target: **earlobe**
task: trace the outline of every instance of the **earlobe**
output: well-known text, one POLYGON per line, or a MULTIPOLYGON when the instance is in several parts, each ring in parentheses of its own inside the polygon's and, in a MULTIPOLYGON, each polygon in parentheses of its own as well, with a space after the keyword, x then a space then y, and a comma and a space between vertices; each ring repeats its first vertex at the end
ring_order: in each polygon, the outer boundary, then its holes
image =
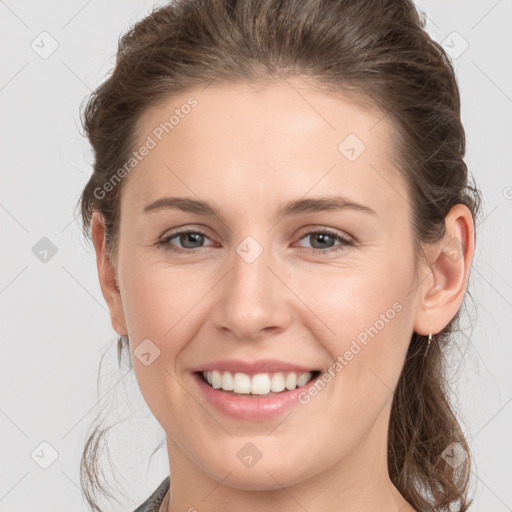
POLYGON ((423 281, 423 285, 420 289, 419 306, 414 329, 417 333, 423 335, 434 334, 442 330, 452 319, 460 308, 467 286, 468 279, 474 253, 474 225, 472 215, 469 209, 463 204, 456 204, 450 211, 445 219, 445 234, 442 240, 431 249, 429 259, 429 269, 431 276, 423 281))
POLYGON ((128 335, 127 331, 120 291, 118 285, 116 271, 109 259, 107 255, 106 247, 105 226, 105 220, 102 213, 95 211, 91 220, 91 230, 92 240, 95 248, 97 268, 101 291, 109 309, 112 325, 115 331, 121 335, 128 335))

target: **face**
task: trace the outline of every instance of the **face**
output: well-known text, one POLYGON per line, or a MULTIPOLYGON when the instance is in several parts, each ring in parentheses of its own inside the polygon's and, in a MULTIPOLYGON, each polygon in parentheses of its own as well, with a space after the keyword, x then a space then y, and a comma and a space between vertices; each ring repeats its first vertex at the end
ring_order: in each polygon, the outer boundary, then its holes
POLYGON ((148 406, 167 434, 172 474, 174 462, 215 480, 239 489, 273 489, 314 479, 344 465, 385 460, 387 427, 392 397, 414 327, 416 309, 413 241, 405 183, 392 163, 393 130, 380 112, 365 109, 339 96, 328 95, 298 79, 257 87, 244 84, 211 85, 204 90, 193 89, 148 112, 139 122, 140 145, 153 146, 127 176, 122 189, 117 273, 123 308, 117 313, 128 334, 136 378, 148 406), (172 129, 161 127, 178 108, 172 129))

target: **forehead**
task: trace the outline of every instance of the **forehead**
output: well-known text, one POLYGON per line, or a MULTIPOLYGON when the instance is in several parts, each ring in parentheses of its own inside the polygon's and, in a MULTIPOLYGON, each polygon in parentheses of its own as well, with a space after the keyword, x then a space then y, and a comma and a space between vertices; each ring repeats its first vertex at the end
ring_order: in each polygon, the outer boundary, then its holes
POLYGON ((356 201, 373 201, 373 208, 383 210, 396 204, 397 193, 405 194, 403 182, 393 163, 393 130, 388 120, 379 110, 361 106, 338 94, 328 94, 299 79, 286 79, 263 86, 254 86, 244 83, 215 84, 204 88, 197 88, 175 95, 145 113, 138 122, 138 148, 145 144, 152 147, 127 177, 123 192, 129 203, 142 211, 143 205, 167 192, 212 199, 216 204, 235 203, 240 207, 249 206, 251 200, 281 203, 283 198, 293 199, 307 195, 343 194, 356 201))

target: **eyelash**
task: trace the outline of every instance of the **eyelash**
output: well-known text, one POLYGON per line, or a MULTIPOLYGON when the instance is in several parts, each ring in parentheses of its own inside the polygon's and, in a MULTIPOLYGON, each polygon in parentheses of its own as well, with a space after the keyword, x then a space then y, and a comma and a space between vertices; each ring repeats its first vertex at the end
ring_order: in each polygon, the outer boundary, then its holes
MULTIPOLYGON (((199 234, 207 238, 209 238, 205 233, 197 229, 185 229, 180 231, 175 232, 156 243, 157 247, 161 247, 166 251, 170 251, 179 254, 190 255, 195 253, 199 253, 202 248, 194 249, 182 249, 178 247, 173 247, 169 241, 184 234, 190 233, 199 234)), ((354 242, 332 231, 324 229, 319 229, 317 230, 310 231, 301 236, 300 240, 309 236, 316 234, 323 234, 331 236, 341 242, 342 246, 328 249, 311 249, 311 252, 322 255, 331 255, 331 253, 338 253, 344 251, 346 247, 354 246, 354 242)))

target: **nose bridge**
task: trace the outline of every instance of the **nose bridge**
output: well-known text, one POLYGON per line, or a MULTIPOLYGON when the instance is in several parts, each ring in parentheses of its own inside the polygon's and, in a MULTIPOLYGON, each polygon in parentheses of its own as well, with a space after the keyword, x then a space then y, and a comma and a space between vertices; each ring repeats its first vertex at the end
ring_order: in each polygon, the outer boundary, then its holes
POLYGON ((241 298, 260 298, 265 295, 270 295, 273 290, 273 284, 270 282, 274 277, 267 266, 271 266, 272 255, 269 247, 263 247, 253 236, 247 236, 235 249, 235 253, 232 260, 233 269, 232 274, 232 284, 234 295, 241 294, 241 298))
POLYGON ((256 337, 264 329, 285 327, 289 320, 289 315, 286 297, 286 288, 277 278, 271 268, 275 266, 270 247, 264 247, 253 236, 248 236, 235 248, 231 261, 231 270, 226 277, 221 292, 222 296, 217 304, 215 311, 214 320, 218 328, 227 329, 239 337, 249 339, 256 337))

